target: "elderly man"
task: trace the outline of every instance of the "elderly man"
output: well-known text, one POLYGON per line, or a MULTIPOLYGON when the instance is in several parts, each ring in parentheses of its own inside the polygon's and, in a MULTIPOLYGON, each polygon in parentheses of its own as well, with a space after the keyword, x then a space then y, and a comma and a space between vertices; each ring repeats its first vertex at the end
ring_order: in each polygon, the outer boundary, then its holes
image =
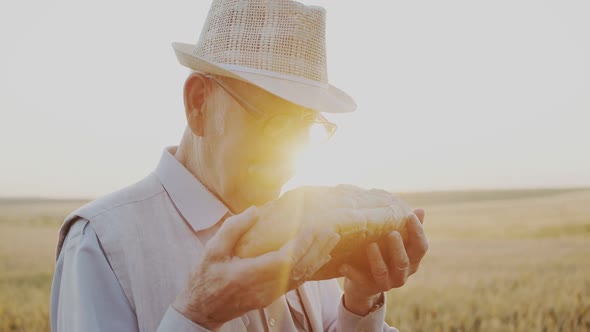
POLYGON ((371 244, 364 248, 371 271, 363 271, 345 264, 339 271, 345 277, 343 293, 336 280, 309 281, 312 275, 330 259, 330 253, 339 240, 339 234, 326 230, 303 232, 278 250, 252 258, 239 258, 233 254, 236 243, 259 219, 257 207, 278 197, 282 186, 292 175, 294 153, 307 143, 310 127, 319 126, 329 136, 335 128, 319 112, 351 112, 356 105, 345 93, 328 84, 326 67, 324 9, 287 0, 214 0, 197 45, 173 44, 179 62, 193 70, 184 84, 184 99, 187 127, 179 145, 165 150, 155 171, 136 184, 90 203, 70 215, 61 228, 51 300, 52 331, 312 331, 395 330, 385 324, 384 292, 404 284, 408 276, 415 272, 427 249, 427 243, 421 224, 424 212, 416 209, 407 227, 408 238, 405 242, 397 231, 389 234, 384 245, 371 244))

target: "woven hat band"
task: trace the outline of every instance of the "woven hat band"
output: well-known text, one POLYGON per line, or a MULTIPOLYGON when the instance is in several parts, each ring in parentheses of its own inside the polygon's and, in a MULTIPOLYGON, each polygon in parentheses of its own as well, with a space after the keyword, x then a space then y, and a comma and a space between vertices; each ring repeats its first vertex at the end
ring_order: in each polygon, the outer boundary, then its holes
POLYGON ((286 0, 214 0, 212 4, 198 43, 192 54, 214 63, 249 68, 260 71, 281 74, 291 77, 296 77, 323 85, 328 84, 325 37, 325 9, 315 6, 306 6, 298 2, 286 0))

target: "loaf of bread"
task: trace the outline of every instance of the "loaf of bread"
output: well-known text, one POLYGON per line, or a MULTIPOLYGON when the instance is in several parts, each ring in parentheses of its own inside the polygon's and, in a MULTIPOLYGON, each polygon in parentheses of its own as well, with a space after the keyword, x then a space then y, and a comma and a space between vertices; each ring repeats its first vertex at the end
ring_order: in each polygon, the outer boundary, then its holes
POLYGON ((344 262, 366 271, 369 267, 366 258, 366 245, 372 242, 381 242, 384 236, 397 229, 405 240, 405 221, 412 212, 406 203, 388 192, 376 189, 367 190, 351 185, 340 185, 335 187, 315 186, 300 187, 285 193, 282 197, 259 208, 259 222, 241 238, 236 247, 236 254, 243 258, 256 256, 279 249, 290 240, 296 237, 301 229, 330 227, 342 237, 331 253, 331 260, 313 276, 314 280, 328 279, 340 276, 338 269, 344 262))

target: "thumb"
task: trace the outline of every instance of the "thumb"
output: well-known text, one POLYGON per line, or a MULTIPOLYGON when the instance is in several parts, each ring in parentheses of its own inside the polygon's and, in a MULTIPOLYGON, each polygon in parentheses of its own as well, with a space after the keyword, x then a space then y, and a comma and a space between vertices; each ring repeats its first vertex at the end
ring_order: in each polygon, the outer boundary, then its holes
POLYGON ((425 213, 424 209, 420 208, 413 210, 414 213, 418 218, 421 224, 423 224, 425 215, 425 213))
POLYGON ((251 229, 258 219, 258 211, 256 207, 252 206, 240 214, 229 217, 223 224, 212 239, 208 243, 209 247, 208 254, 209 258, 216 259, 230 257, 235 246, 238 241, 245 233, 251 229))

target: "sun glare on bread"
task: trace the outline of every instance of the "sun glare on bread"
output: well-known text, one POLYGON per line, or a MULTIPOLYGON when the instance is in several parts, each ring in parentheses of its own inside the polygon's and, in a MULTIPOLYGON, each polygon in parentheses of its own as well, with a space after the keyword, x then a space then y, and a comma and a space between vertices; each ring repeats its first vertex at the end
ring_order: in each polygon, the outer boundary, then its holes
POLYGON ((295 175, 283 188, 283 192, 305 185, 333 185, 337 184, 337 179, 329 176, 330 170, 333 166, 333 161, 326 155, 329 151, 329 147, 325 145, 310 145, 298 153, 296 160, 296 171, 295 175))

